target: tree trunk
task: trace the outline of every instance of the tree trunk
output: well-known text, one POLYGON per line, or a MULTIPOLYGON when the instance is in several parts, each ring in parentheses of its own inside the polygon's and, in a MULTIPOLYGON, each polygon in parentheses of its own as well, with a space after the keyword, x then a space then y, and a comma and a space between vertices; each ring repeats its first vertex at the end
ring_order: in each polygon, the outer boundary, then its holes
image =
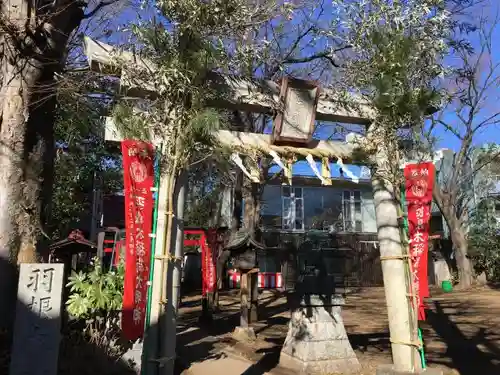
POLYGON ((454 248, 455 257, 459 275, 459 280, 458 287, 463 289, 468 288, 472 285, 473 276, 472 265, 470 260, 467 256, 468 249, 468 245, 463 228, 460 227, 450 231, 454 248))
POLYGON ((244 196, 243 198, 244 202, 243 225, 244 228, 249 231, 255 236, 256 234, 255 232, 258 227, 259 217, 259 206, 258 197, 255 191, 258 189, 259 185, 255 183, 249 182, 248 183, 250 186, 247 185, 244 190, 244 196))
MULTIPOLYGON (((229 236, 240 229, 242 222, 243 206, 242 208, 243 196, 243 172, 240 170, 236 170, 236 179, 234 189, 233 208, 229 236)), ((217 309, 219 306, 219 288, 221 288, 223 284, 222 280, 225 276, 225 268, 230 256, 230 251, 221 251, 217 259, 216 269, 217 279, 217 286, 214 297, 214 305, 217 309)))
POLYGON ((459 279, 458 288, 467 288, 471 286, 473 278, 472 264, 470 260, 467 256, 468 252, 468 245, 464 225, 460 219, 455 207, 452 203, 453 200, 450 194, 440 190, 440 187, 435 186, 433 196, 450 230, 450 234, 453 246, 459 279))
MULTIPOLYGON (((53 14, 30 8, 29 3, 23 0, 12 0, 2 5, 2 10, 9 27, 4 29, 1 48, 2 80, 0 111, 0 234, 0 316, 0 322, 9 324, 9 318, 12 313, 17 281, 15 269, 16 262, 37 262, 39 252, 39 240, 42 224, 46 217, 42 208, 52 190, 53 157, 54 145, 53 127, 55 104, 55 86, 54 73, 61 71, 68 37, 79 24, 83 17, 83 10, 78 2, 69 2, 65 4, 53 3, 53 14), (34 18, 43 13, 44 21, 34 18)), ((47 9, 47 3, 42 4, 47 9)))
POLYGON ((241 226, 242 222, 243 206, 242 208, 243 196, 243 172, 240 170, 236 170, 236 179, 234 187, 233 210, 232 215, 231 228, 230 227, 231 234, 237 232, 241 226))
POLYGON ((260 202, 263 185, 246 180, 243 193, 244 208, 243 213, 243 226, 246 230, 250 231, 256 240, 259 241, 261 240, 261 235, 259 226, 260 218, 260 202))

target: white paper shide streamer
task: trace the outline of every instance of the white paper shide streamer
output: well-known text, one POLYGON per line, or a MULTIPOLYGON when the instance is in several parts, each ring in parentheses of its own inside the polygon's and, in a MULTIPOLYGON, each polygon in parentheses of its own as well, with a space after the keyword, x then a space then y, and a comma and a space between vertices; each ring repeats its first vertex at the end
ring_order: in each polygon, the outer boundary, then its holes
POLYGON ((360 177, 360 179, 370 179, 371 177, 371 171, 369 167, 365 166, 361 166, 360 177))
POLYGON ((285 167, 281 160, 279 156, 274 150, 270 150, 269 153, 270 156, 272 156, 274 163, 280 167, 280 168, 284 170, 285 168, 285 167))
POLYGON ((349 178, 355 183, 359 183, 359 178, 357 177, 349 170, 347 168, 343 163, 342 159, 340 158, 337 159, 337 164, 343 171, 345 175, 349 178))
POLYGON ((231 160, 238 166, 247 177, 255 183, 259 183, 260 182, 258 178, 256 176, 252 176, 243 164, 242 160, 240 157, 238 153, 233 153, 231 156, 231 160))
POLYGON ((321 174, 318 169, 314 159, 312 155, 310 154, 309 153, 306 157, 306 159, 308 162, 315 175, 320 179, 323 185, 327 184, 326 183, 326 181, 321 174))

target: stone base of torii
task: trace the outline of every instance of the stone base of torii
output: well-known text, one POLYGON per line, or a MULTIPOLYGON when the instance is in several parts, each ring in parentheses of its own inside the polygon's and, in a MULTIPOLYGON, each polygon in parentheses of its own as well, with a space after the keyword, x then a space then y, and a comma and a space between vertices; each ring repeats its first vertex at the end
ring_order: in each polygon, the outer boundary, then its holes
POLYGON ((288 331, 280 356, 280 366, 289 370, 294 373, 305 374, 354 374, 359 372, 361 368, 347 335, 341 314, 341 306, 345 303, 341 295, 333 295, 326 297, 319 295, 308 295, 302 297, 298 306, 293 309, 288 331))

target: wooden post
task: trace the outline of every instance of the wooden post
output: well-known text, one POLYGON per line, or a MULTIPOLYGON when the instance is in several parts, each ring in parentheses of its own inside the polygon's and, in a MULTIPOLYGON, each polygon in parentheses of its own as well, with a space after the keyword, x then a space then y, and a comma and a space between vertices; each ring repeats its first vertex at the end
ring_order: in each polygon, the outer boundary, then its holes
POLYGON ((240 307, 241 311, 240 316, 240 327, 245 329, 249 327, 249 285, 248 278, 249 280, 249 275, 248 271, 241 270, 240 287, 240 307))
POLYGON ((250 291, 251 295, 250 302, 250 323, 254 323, 258 321, 258 296, 259 298, 258 289, 258 269, 255 269, 249 272, 250 281, 250 291))
POLYGON ((209 292, 207 292, 207 294, 203 297, 202 298, 202 313, 200 318, 200 322, 203 323, 209 323, 213 320, 214 302, 213 304, 214 298, 214 294, 209 292))

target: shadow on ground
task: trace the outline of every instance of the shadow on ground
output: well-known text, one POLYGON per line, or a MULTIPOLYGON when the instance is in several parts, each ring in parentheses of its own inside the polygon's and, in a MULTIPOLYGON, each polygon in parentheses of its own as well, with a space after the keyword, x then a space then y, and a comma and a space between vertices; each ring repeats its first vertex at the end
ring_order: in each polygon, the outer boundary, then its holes
POLYGON ((498 329, 492 330, 489 328, 482 326, 481 321, 471 327, 471 333, 465 334, 454 321, 464 316, 478 314, 473 307, 466 303, 460 304, 455 304, 437 301, 433 301, 432 309, 428 310, 427 319, 428 329, 424 330, 424 334, 428 335, 434 333, 445 343, 446 347, 442 352, 429 352, 428 359, 429 364, 439 364, 450 365, 457 370, 462 375, 473 375, 477 374, 486 375, 495 375, 500 374, 500 333, 498 329), (452 311, 447 314, 446 310, 452 311))
MULTIPOLYGON (((178 365, 176 369, 176 374, 180 374, 184 370, 190 367, 193 363, 220 358, 226 355, 221 349, 229 347, 235 352, 250 360, 256 360, 255 364, 250 367, 245 374, 262 374, 276 366, 279 355, 279 349, 261 350, 256 350, 257 356, 248 357, 249 353, 240 353, 240 350, 246 350, 243 345, 232 338, 231 334, 235 327, 239 325, 240 314, 238 309, 239 303, 232 302, 223 306, 215 314, 212 322, 202 324, 198 322, 201 315, 200 309, 183 314, 179 319, 177 339, 178 357, 178 365)), ((286 294, 279 292, 275 292, 270 297, 260 301, 258 310, 259 322, 255 326, 256 335, 273 325, 285 325, 288 319, 278 315, 288 310, 287 304, 272 305, 286 294)), ((191 300, 181 304, 181 308, 198 305, 191 300)), ((227 294, 235 294, 231 292, 227 294)))
MULTIPOLYGON (((466 375, 500 375, 500 312, 500 294, 494 289, 482 289, 450 294, 435 293, 435 298, 431 299, 426 322, 421 323, 424 335, 427 362, 429 366, 441 368, 445 375, 457 374, 466 375)), ((260 306, 260 321, 255 326, 259 344, 243 344, 235 341, 230 334, 238 322, 238 305, 233 303, 236 296, 229 296, 224 300, 229 304, 222 309, 211 326, 188 326, 189 322, 194 322, 199 315, 199 311, 190 313, 180 319, 185 325, 179 329, 179 356, 186 360, 184 368, 188 368, 190 364, 234 352, 253 363, 242 375, 260 375, 266 372, 279 370, 278 364, 280 351, 286 334, 289 316, 286 312, 288 308, 283 293, 265 300, 260 306)), ((362 290, 348 298, 347 304, 343 310, 345 324, 351 344, 362 364, 364 373, 373 374, 377 365, 391 362, 389 331, 382 288, 362 290)))
MULTIPOLYGON (((192 311, 182 315, 179 320, 182 323, 178 330, 178 354, 182 367, 178 367, 178 374, 195 363, 219 358, 232 353, 244 358, 253 363, 242 375, 261 375, 272 370, 273 374, 283 372, 278 366, 281 349, 286 335, 290 315, 288 314, 289 306, 286 302, 286 293, 275 293, 259 303, 259 322, 254 325, 255 332, 259 338, 259 343, 244 343, 238 342, 232 338, 231 333, 239 323, 239 311, 235 311, 233 302, 226 304, 209 325, 200 325, 197 321, 200 315, 200 310, 192 311), (229 306, 233 306, 233 310, 223 310, 229 306)), ((385 352, 390 349, 389 335, 387 329, 380 332, 367 334, 350 334, 349 338, 354 349, 358 351, 385 352)), ((237 296, 229 294, 221 297, 227 302, 237 296)), ((191 299, 183 307, 189 307, 195 305, 191 299)))

